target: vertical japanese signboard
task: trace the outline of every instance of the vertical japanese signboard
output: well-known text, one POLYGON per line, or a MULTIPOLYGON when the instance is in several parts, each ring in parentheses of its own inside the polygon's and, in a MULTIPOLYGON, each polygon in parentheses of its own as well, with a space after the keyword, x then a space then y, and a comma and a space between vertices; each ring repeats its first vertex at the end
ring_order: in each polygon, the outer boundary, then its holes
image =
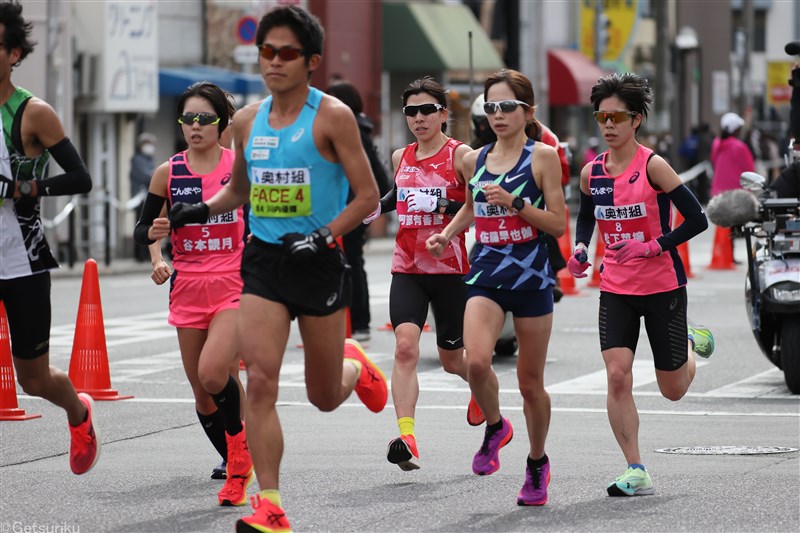
POLYGON ((580 0, 581 4, 580 13, 580 51, 589 58, 594 58, 595 41, 595 32, 597 28, 596 17, 596 2, 600 2, 602 12, 608 19, 607 40, 602 58, 602 62, 610 62, 621 61, 623 53, 633 38, 638 16, 638 0, 580 0))
POLYGON ((158 107, 158 97, 157 8, 155 0, 141 1, 128 1, 108 0, 105 5, 105 45, 103 53, 103 82, 102 93, 105 112, 139 112, 156 111, 158 107))

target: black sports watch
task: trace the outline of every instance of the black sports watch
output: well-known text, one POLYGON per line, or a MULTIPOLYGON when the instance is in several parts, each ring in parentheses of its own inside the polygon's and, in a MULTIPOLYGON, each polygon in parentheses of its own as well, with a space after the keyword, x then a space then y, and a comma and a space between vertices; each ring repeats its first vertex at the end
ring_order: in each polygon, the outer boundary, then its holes
POLYGON ((515 196, 511 204, 513 209, 517 211, 521 211, 525 206, 525 200, 518 196, 515 196))
POLYGON ((20 180, 18 189, 21 196, 24 197, 30 197, 33 191, 33 187, 29 180, 20 180))
POLYGON ((446 209, 450 202, 447 198, 439 198, 437 202, 437 208, 442 210, 446 209))
POLYGON ((332 248, 335 246, 335 240, 332 236, 331 232, 327 226, 324 226, 317 229, 317 233, 323 238, 327 247, 332 248))

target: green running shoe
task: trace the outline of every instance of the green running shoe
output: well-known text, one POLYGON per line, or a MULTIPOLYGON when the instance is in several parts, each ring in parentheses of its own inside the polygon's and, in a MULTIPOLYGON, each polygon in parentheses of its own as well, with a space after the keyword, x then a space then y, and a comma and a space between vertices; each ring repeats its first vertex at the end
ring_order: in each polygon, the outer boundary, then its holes
POLYGON ((708 327, 696 324, 691 321, 687 320, 688 328, 688 338, 692 341, 693 350, 699 357, 707 358, 711 356, 714 351, 715 345, 713 334, 708 327))
POLYGON ((629 467, 624 474, 608 485, 607 490, 609 496, 637 496, 650 495, 654 494, 654 490, 652 480, 647 472, 638 468, 633 468, 629 467))

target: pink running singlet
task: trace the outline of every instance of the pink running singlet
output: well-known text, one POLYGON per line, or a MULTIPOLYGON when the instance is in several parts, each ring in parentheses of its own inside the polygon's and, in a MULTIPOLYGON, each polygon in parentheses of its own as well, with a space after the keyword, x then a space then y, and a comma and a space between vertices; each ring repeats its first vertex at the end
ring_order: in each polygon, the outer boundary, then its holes
MULTIPOLYGON (((243 247, 244 228, 243 210, 240 206, 237 210, 210 217, 206 224, 189 224, 172 232, 173 257, 173 266, 180 272, 206 273, 225 272, 239 272, 243 247)), ((212 173, 201 176, 192 171, 188 164, 186 152, 179 153, 170 158, 169 197, 171 205, 181 202, 194 203, 210 199, 230 180, 234 154, 232 150, 223 147, 219 163, 212 173)))
POLYGON ((671 202, 665 193, 654 190, 647 175, 647 164, 654 151, 640 145, 631 163, 619 176, 609 176, 604 163, 609 152, 604 152, 593 161, 589 182, 589 187, 595 206, 595 216, 606 247, 601 278, 600 290, 617 294, 645 295, 671 291, 686 284, 685 272, 679 256, 675 250, 667 251, 653 258, 635 258, 619 265, 612 257, 613 253, 607 246, 622 240, 633 239, 645 242, 657 238, 671 230, 671 202))

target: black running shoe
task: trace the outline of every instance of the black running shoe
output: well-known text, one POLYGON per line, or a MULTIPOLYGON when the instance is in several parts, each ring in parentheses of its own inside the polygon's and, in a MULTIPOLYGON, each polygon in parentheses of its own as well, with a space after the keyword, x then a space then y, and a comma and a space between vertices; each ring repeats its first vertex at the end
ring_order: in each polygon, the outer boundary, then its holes
POLYGON ((226 462, 227 461, 223 460, 220 465, 216 466, 212 471, 211 478, 221 480, 227 479, 227 467, 226 462))

